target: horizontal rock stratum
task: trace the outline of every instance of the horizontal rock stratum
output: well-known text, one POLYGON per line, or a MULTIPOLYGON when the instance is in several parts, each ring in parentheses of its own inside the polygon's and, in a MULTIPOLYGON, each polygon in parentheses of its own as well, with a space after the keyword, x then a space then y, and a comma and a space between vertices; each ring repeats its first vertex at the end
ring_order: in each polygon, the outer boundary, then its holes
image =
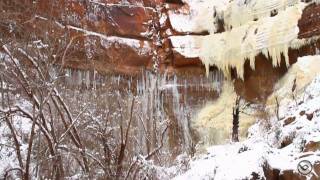
MULTIPOLYGON (((178 1, 152 0, 138 1, 134 0, 124 2, 116 0, 91 0, 83 1, 61 0, 57 1, 49 0, 42 0, 36 1, 26 0, 17 4, 13 1, 4 2, 7 6, 6 10, 16 14, 9 18, 6 25, 0 27, 0 32, 6 36, 13 36, 22 42, 27 35, 35 34, 46 42, 49 38, 52 47, 65 49, 59 53, 53 55, 58 59, 57 63, 61 63, 62 56, 64 58, 63 65, 70 68, 81 69, 93 69, 104 73, 137 74, 143 69, 156 70, 162 72, 168 71, 189 76, 196 76, 204 73, 204 67, 199 57, 200 45, 194 42, 196 38, 205 38, 210 34, 229 32, 231 28, 242 26, 251 21, 256 21, 265 16, 275 17, 287 8, 275 6, 275 10, 265 5, 265 9, 261 9, 263 3, 254 5, 255 11, 269 12, 258 16, 246 16, 237 22, 233 19, 239 15, 230 13, 235 4, 224 1, 209 3, 196 0, 178 1), (59 39, 64 40, 64 44, 59 43, 59 39)), ((271 93, 274 82, 285 73, 287 68, 284 62, 284 57, 280 57, 279 67, 273 67, 272 62, 262 55, 257 53, 254 58, 256 62, 253 70, 248 61, 243 64, 243 80, 238 79, 236 68, 228 67, 232 77, 236 79, 235 84, 237 93, 242 95, 250 100, 261 100, 271 93), (246 87, 255 87, 250 89, 246 87)), ((320 5, 310 2, 307 7, 303 9, 301 17, 297 24, 299 30, 298 39, 314 38, 320 35, 320 28, 319 19, 320 5)), ((288 56, 290 64, 296 62, 297 57, 316 53, 319 44, 316 40, 312 43, 308 44, 298 49, 288 49, 288 56)), ((246 11, 246 4, 244 4, 241 10, 246 11)))

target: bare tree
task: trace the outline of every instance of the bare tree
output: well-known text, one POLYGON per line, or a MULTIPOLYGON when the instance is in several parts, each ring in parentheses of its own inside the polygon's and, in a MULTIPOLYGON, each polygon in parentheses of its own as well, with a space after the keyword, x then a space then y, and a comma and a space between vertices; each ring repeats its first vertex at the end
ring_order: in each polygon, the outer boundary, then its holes
MULTIPOLYGON (((132 179, 136 177, 153 177, 143 171, 149 160, 154 158, 160 163, 164 161, 161 156, 165 156, 161 149, 167 148, 165 143, 168 129, 170 124, 165 121, 159 122, 156 115, 154 107, 148 109, 147 115, 137 108, 139 102, 134 94, 127 92, 114 91, 111 85, 105 89, 94 89, 66 88, 65 82, 66 78, 65 73, 66 63, 71 54, 78 48, 79 41, 84 37, 82 35, 74 36, 68 33, 49 36, 45 33, 39 33, 42 26, 36 26, 34 32, 26 33, 10 33, 12 26, 16 26, 11 30, 23 32, 29 22, 33 22, 38 18, 33 13, 25 19, 20 19, 23 6, 17 1, 1 1, 0 6, 9 10, 5 13, 0 12, 0 32, 4 32, 9 35, 0 37, 0 51, 1 55, 0 76, 1 99, 0 118, 4 120, 8 133, 8 142, 4 145, 15 153, 15 165, 7 169, 3 174, 4 178, 14 177, 26 180, 36 177, 40 179, 61 179, 74 176, 81 178, 122 179, 132 179), (138 139, 137 134, 141 130, 148 150, 144 150, 142 143, 138 139), (19 131, 18 121, 23 121, 26 128, 26 132, 19 131), (142 130, 137 126, 142 123, 142 130), (98 96, 91 96, 94 92, 98 96)), ((54 29, 57 19, 48 19, 46 24, 48 29, 54 29)), ((27 4, 25 9, 33 9, 27 4)), ((151 93, 150 97, 158 95, 151 93)), ((157 37, 153 37, 154 41, 158 40, 157 37)), ((150 107, 155 105, 150 103, 150 107)))
POLYGON ((240 107, 240 103, 241 97, 239 96, 237 96, 234 107, 233 106, 233 110, 232 114, 233 116, 233 120, 232 123, 233 121, 232 136, 232 142, 239 142, 239 119, 240 107))
POLYGON ((298 104, 296 96, 296 90, 297 86, 296 77, 293 82, 293 84, 291 90, 292 97, 296 104, 297 107, 298 105, 298 104))

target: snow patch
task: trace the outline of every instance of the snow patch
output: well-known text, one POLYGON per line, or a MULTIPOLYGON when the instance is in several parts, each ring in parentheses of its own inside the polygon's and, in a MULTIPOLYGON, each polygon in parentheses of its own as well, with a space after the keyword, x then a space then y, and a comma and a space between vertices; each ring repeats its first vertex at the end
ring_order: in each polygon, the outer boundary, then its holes
POLYGON ((214 17, 214 14, 220 15, 226 8, 229 0, 204 0, 206 1, 198 0, 189 0, 185 1, 188 5, 188 9, 186 8, 182 10, 172 10, 168 13, 171 24, 174 29, 179 32, 194 32, 199 33, 207 31, 210 32, 216 32, 217 26, 217 22, 218 16, 214 17))
POLYGON ((173 49, 178 52, 182 55, 186 57, 193 58, 199 57, 200 53, 200 46, 196 43, 195 39, 199 39, 203 37, 201 36, 196 36, 189 35, 185 36, 173 36, 169 37, 172 43, 173 49))
MULTIPOLYGON (((303 95, 304 97, 308 97, 308 92, 305 91, 306 88, 316 76, 320 74, 319 70, 320 68, 320 56, 318 55, 316 56, 310 56, 300 57, 296 63, 291 66, 285 76, 281 79, 277 83, 274 88, 274 92, 268 99, 267 103, 269 106, 269 111, 275 108, 276 104, 275 100, 277 98, 281 107, 285 106, 289 102, 293 100, 298 101, 295 103, 299 103, 297 97, 303 95), (294 85, 295 87, 294 91, 293 89, 294 85)), ((318 93, 312 92, 313 94, 318 95, 318 93)))
POLYGON ((126 38, 119 37, 115 36, 107 36, 102 34, 76 27, 68 25, 66 27, 69 29, 75 30, 83 33, 87 36, 95 36, 100 38, 101 40, 101 45, 106 48, 110 48, 112 45, 117 44, 122 44, 131 47, 135 50, 141 55, 146 55, 150 53, 151 53, 151 48, 149 42, 145 41, 141 41, 136 39, 126 38))

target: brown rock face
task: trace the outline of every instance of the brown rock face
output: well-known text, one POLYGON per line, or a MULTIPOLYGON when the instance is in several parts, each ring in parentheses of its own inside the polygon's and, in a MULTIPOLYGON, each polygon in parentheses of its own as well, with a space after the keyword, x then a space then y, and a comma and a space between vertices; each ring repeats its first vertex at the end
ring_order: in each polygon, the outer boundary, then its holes
POLYGON ((305 145, 304 150, 304 152, 314 152, 320 149, 320 142, 318 142, 310 141, 309 143, 305 145))
MULTIPOLYGON (((264 102, 269 95, 273 92, 273 87, 276 82, 287 72, 287 68, 285 64, 284 57, 282 57, 282 61, 279 67, 273 67, 271 60, 266 58, 264 55, 261 54, 256 57, 255 71, 251 69, 249 62, 245 63, 244 81, 240 79, 235 79, 234 85, 237 93, 242 96, 246 99, 250 101, 257 102, 264 102)), ((298 50, 289 50, 289 55, 290 65, 296 62, 298 58, 303 56, 310 55, 314 55, 320 47, 320 41, 316 42, 316 43, 309 45, 303 47, 298 50)), ((235 72, 234 73, 234 77, 236 77, 235 72)))
MULTIPOLYGON (((259 102, 265 101, 268 96, 273 92, 273 87, 276 82, 287 72, 287 68, 284 62, 284 58, 282 56, 282 62, 280 66, 275 68, 271 65, 271 60, 266 58, 261 54, 256 57, 256 61, 255 70, 251 70, 249 63, 245 63, 245 68, 244 81, 236 78, 234 85, 237 93, 245 98, 250 101, 259 102)), ((320 5, 313 4, 304 9, 302 17, 298 23, 299 29, 299 33, 298 37, 302 39, 316 36, 320 34, 320 5)), ((314 55, 320 47, 320 41, 311 44, 306 46, 298 50, 289 50, 289 54, 290 64, 295 63, 299 57, 310 55, 314 55)))
MULTIPOLYGON (((30 34, 37 34, 40 39, 53 41, 64 40, 66 44, 70 43, 70 47, 66 51, 64 66, 81 69, 95 69, 101 72, 128 74, 137 74, 141 69, 158 70, 158 71, 182 74, 186 76, 197 76, 204 73, 204 68, 198 57, 188 58, 173 49, 169 36, 204 35, 208 32, 177 32, 172 26, 168 14, 169 9, 182 13, 190 14, 188 5, 179 0, 166 1, 162 0, 146 0, 142 1, 131 0, 125 4, 118 0, 81 1, 61 0, 56 1, 50 0, 40 0, 35 3, 30 0, 26 0, 22 2, 6 1, 8 11, 22 12, 14 18, 23 23, 23 26, 12 31, 5 27, 0 27, 0 32, 6 35, 21 38, 30 34)), ((256 58, 256 67, 253 71, 247 62, 245 66, 245 80, 235 79, 235 88, 238 94, 251 101, 264 101, 273 90, 274 83, 285 74, 287 68, 283 62, 280 67, 275 68, 271 65, 271 61, 259 54, 256 58)), ((299 38, 308 38, 320 34, 320 5, 313 4, 306 8, 299 23, 299 38)), ((289 51, 290 63, 295 63, 299 56, 315 54, 316 47, 320 48, 320 42, 299 49, 289 51)), ((63 50, 55 54, 61 62, 63 50)), ((59 43, 55 43, 56 48, 59 48, 59 43)))
POLYGON ((315 4, 312 4, 304 9, 303 15, 301 19, 300 19, 298 23, 299 29, 300 29, 299 38, 308 38, 320 35, 320 6, 315 4))
POLYGON ((280 77, 284 75, 287 70, 286 66, 283 60, 280 67, 274 68, 270 60, 269 60, 262 55, 256 56, 255 70, 252 70, 249 64, 249 62, 245 63, 244 81, 240 79, 235 79, 234 85, 237 93, 246 99, 251 101, 260 102, 267 98, 269 94, 273 93, 273 85, 280 77))
MULTIPOLYGON (((267 164, 263 166, 264 174, 267 180, 306 180, 307 178, 307 176, 305 176, 295 171, 297 170, 289 170, 281 171, 281 172, 277 169, 271 167, 267 164)), ((313 174, 310 179, 312 180, 316 180, 319 178, 317 177, 319 174, 319 163, 314 163, 313 166, 314 172, 318 174, 317 175, 313 174)))
MULTIPOLYGON (((69 39, 76 38, 77 46, 70 55, 65 65, 72 68, 89 69, 93 68, 102 72, 109 72, 125 74, 136 74, 142 69, 152 69, 156 63, 160 71, 166 71, 187 74, 192 71, 195 74, 205 74, 200 61, 198 58, 193 59, 187 58, 180 54, 172 51, 171 43, 168 37, 168 31, 175 35, 180 35, 173 30, 167 16, 166 4, 161 0, 145 0, 143 3, 135 1, 129 1, 129 4, 124 4, 117 0, 85 1, 76 2, 67 0, 51 1, 40 0, 36 5, 37 10, 33 15, 38 16, 35 20, 45 24, 53 24, 49 19, 54 19, 55 28, 62 28, 62 31, 70 33, 69 39), (90 56, 90 58, 87 51, 92 51, 90 56)), ((181 1, 170 1, 168 7, 185 7, 181 1)), ((33 21, 32 24, 38 23, 33 21)))
POLYGON ((117 1, 99 1, 77 2, 65 0, 49 4, 48 1, 39 1, 37 4, 37 16, 42 17, 36 20, 49 24, 53 22, 47 19, 54 18, 56 28, 60 28, 65 32, 69 33, 68 38, 74 40, 73 46, 73 51, 68 54, 66 65, 73 68, 90 69, 95 69, 101 72, 114 72, 128 74, 136 74, 142 67, 151 68, 152 50, 153 46, 151 29, 155 22, 154 18, 157 17, 155 6, 161 3, 160 1, 147 1, 142 5, 134 1, 129 4, 122 4, 117 1), (49 6, 54 7, 52 12, 48 13, 49 6))
POLYGON ((284 122, 284 125, 282 126, 286 126, 290 124, 295 121, 296 117, 291 117, 287 118, 284 122))

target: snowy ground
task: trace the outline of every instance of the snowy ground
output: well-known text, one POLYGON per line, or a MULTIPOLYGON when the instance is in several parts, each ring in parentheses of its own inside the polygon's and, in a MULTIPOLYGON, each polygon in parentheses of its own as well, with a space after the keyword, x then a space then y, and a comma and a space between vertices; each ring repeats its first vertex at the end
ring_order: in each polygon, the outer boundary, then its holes
MULTIPOLYGON (((213 146, 207 149, 207 153, 193 159, 190 163, 190 169, 174 178, 175 180, 208 179, 228 180, 241 179, 251 179, 255 175, 259 180, 265 177, 263 169, 264 165, 268 164, 271 168, 280 170, 280 174, 285 170, 290 170, 294 173, 299 174, 297 169, 298 163, 303 160, 307 160, 314 164, 320 162, 320 99, 320 74, 305 88, 305 92, 294 100, 293 99, 285 106, 280 108, 279 116, 280 120, 275 116, 271 117, 267 120, 257 120, 257 123, 250 128, 248 139, 242 142, 223 145, 213 146)), ((320 179, 320 174, 316 174, 315 169, 307 176, 307 179, 320 179)))

